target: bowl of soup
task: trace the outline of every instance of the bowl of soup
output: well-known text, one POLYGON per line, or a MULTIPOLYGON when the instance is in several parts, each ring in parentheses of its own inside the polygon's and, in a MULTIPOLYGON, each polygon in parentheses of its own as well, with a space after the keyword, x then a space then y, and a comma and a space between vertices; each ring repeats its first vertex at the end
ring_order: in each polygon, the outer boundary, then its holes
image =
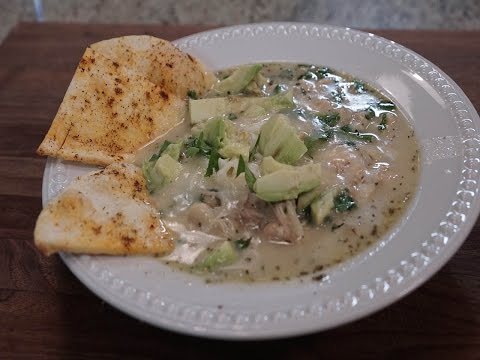
MULTIPOLYGON (((478 178, 478 115, 459 87, 442 71, 416 53, 386 39, 355 30, 313 24, 275 23, 246 25, 218 29, 176 40, 177 47, 201 59, 217 78, 214 86, 202 97, 190 91, 184 122, 137 153, 135 162, 142 170, 150 191, 150 202, 158 211, 165 226, 175 234, 175 249, 164 257, 114 257, 62 254, 63 259, 76 276, 101 298, 130 315, 160 327, 200 336, 239 339, 277 338, 327 329, 363 317, 394 302, 425 282, 455 253, 473 226, 480 208, 476 188, 478 178)), ((59 178, 70 180, 90 168, 49 158, 44 177, 44 202, 55 196, 59 178)))

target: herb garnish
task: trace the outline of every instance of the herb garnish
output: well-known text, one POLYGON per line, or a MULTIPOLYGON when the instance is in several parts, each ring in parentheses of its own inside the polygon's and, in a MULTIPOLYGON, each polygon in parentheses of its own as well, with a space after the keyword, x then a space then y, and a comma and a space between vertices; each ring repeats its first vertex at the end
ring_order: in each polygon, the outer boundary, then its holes
POLYGON ((395 110, 396 107, 394 103, 390 101, 384 101, 386 100, 382 101, 381 101, 377 104, 378 108, 382 109, 383 110, 391 111, 395 110))
POLYGON ((371 107, 369 107, 366 111, 365 117, 368 121, 369 120, 373 119, 376 115, 375 110, 371 107))
POLYGON ((353 83, 354 89, 358 92, 356 93, 361 93, 365 92, 365 84, 362 82, 358 80, 354 80, 353 83))
POLYGON ((256 179, 254 175, 246 164, 242 155, 240 155, 239 161, 237 169, 237 178, 240 174, 245 173, 245 179, 248 187, 250 191, 254 192, 254 191, 253 187, 256 181, 256 179))
POLYGON ((277 84, 274 89, 273 92, 274 95, 276 95, 280 93, 285 91, 286 90, 286 86, 281 84, 277 84))
POLYGON ((194 100, 197 100, 198 98, 198 96, 195 90, 188 90, 187 95, 190 98, 194 100))
POLYGON ((333 136, 333 130, 331 129, 320 129, 313 134, 305 137, 303 140, 305 145, 307 148, 309 152, 318 144, 321 144, 325 142, 333 136))
POLYGON ((218 171, 219 170, 219 166, 218 161, 220 158, 220 156, 218 152, 216 146, 211 149, 210 157, 209 155, 209 160, 206 172, 205 177, 208 177, 212 175, 214 171, 218 171))
POLYGON ((198 137, 192 137, 188 139, 185 143, 186 151, 186 155, 187 157, 191 157, 199 153, 205 156, 209 156, 211 152, 212 148, 204 139, 204 135, 202 131, 198 137))
POLYGON ((251 238, 247 238, 249 239, 241 239, 234 241, 236 248, 240 250, 244 250, 244 249, 248 248, 251 242, 251 238))
POLYGON ((320 121, 325 124, 331 127, 336 126, 340 119, 340 115, 337 113, 330 113, 328 114, 318 114, 315 119, 320 121))
POLYGON ((211 145, 204 140, 204 135, 202 131, 198 137, 193 137, 188 139, 185 143, 186 150, 185 151, 185 155, 188 157, 192 157, 198 154, 209 157, 209 160, 205 176, 208 177, 212 175, 214 171, 219 171, 219 166, 218 161, 221 157, 218 151, 217 147, 211 145))
POLYGON ((382 131, 386 129, 387 127, 387 115, 385 112, 383 115, 382 113, 381 121, 377 127, 379 131, 382 131))
POLYGON ((252 161, 254 157, 255 153, 256 154, 260 138, 260 134, 259 134, 255 143, 249 154, 249 161, 252 161))
POLYGON ((316 81, 320 79, 322 79, 326 77, 330 71, 330 69, 326 68, 324 68, 316 69, 316 67, 312 65, 308 71, 298 77, 297 80, 305 79, 306 80, 312 80, 316 81))
POLYGON ((149 162, 153 162, 159 159, 162 154, 172 142, 165 140, 160 147, 157 153, 153 154, 149 160, 149 162))
POLYGON ((335 197, 334 202, 334 207, 337 212, 344 212, 349 211, 353 209, 357 206, 355 201, 350 195, 348 189, 344 189, 335 197))

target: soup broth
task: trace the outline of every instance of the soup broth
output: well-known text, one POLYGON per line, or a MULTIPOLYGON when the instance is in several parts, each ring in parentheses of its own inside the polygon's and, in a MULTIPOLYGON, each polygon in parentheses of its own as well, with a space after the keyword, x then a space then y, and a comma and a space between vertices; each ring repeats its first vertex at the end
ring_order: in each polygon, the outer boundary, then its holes
MULTIPOLYGON (((190 100, 190 114, 181 125, 138 154, 138 162, 143 165, 148 180, 148 167, 166 152, 168 141, 178 144, 178 160, 171 156, 178 166, 173 177, 152 190, 151 199, 159 211, 164 224, 178 236, 175 251, 161 260, 180 269, 205 276, 208 281, 261 281, 284 280, 306 276, 318 281, 326 269, 354 256, 386 235, 398 223, 416 190, 418 181, 419 148, 412 128, 392 102, 370 86, 348 75, 319 66, 285 63, 265 63, 244 89, 222 93, 214 88, 206 98, 217 99, 216 106, 221 102, 224 110, 221 116, 210 116, 210 107, 204 120, 194 123, 197 100, 190 100), (268 138, 268 127, 274 117, 279 125, 288 123, 289 135, 281 143, 281 132, 268 138), (273 186, 259 189, 264 177, 272 178, 273 186), (274 99, 278 104, 257 103, 251 98, 274 99), (283 151, 286 141, 303 143, 283 151), (282 105, 283 97, 292 97, 293 103, 287 106, 282 105), (230 150, 236 155, 228 156, 229 137, 235 139, 230 150), (211 127, 220 134, 212 140, 211 127), (294 153, 308 149, 296 159, 294 153), (278 148, 267 157, 271 146, 278 148), (279 193, 269 191, 279 187, 279 193)), ((222 85, 239 73, 237 68, 220 71, 216 75, 222 85)))

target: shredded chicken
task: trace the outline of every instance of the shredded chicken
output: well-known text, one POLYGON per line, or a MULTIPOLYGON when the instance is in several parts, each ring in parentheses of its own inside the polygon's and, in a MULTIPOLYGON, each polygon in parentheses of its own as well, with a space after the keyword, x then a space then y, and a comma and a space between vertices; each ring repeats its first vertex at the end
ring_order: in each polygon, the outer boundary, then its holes
POLYGON ((213 208, 214 207, 218 207, 222 205, 222 203, 217 190, 207 190, 201 193, 201 202, 206 204, 213 208))
POLYGON ((292 243, 298 243, 303 238, 304 234, 302 225, 297 215, 294 200, 289 200, 276 203, 273 207, 273 211, 277 221, 268 223, 263 229, 263 233, 265 237, 273 239, 274 241, 292 243))

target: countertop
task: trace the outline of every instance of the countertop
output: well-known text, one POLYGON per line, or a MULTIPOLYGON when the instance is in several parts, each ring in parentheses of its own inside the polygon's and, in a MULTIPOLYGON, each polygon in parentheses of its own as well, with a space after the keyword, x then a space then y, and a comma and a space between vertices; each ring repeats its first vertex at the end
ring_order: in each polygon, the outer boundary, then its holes
MULTIPOLYGON (((109 359, 125 358, 146 359, 186 358, 190 359, 243 358, 263 354, 273 359, 365 359, 370 358, 409 359, 480 359, 480 221, 476 224, 469 237, 451 260, 423 286, 391 306, 359 321, 331 330, 305 336, 274 341, 244 342, 215 341, 191 337, 152 327, 127 316, 107 305, 85 288, 69 271, 58 256, 44 257, 34 248, 32 232, 41 207, 41 191, 43 171, 46 159, 36 155, 35 151, 50 125, 85 47, 95 41, 125 34, 146 33, 167 39, 174 39, 203 30, 204 26, 91 25, 43 24, 22 23, 15 28, 0 47, 0 316, 0 359, 44 359, 48 358, 109 359)), ((374 30, 378 34, 408 47, 432 61, 453 78, 479 110, 480 106, 480 31, 428 31, 374 30)))

